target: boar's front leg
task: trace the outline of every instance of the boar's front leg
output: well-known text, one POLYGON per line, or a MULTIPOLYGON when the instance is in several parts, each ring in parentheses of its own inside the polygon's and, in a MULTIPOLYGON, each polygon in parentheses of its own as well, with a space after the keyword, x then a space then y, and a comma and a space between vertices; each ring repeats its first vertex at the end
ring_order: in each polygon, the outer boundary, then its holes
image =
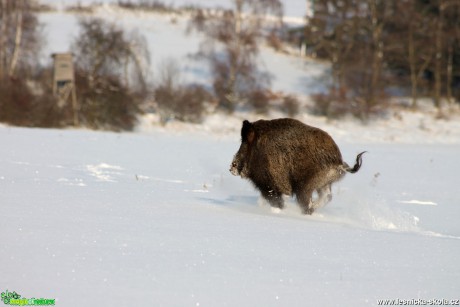
POLYGON ((284 208, 284 201, 281 193, 273 189, 269 188, 267 189, 261 190, 262 195, 269 203, 272 207, 282 209, 284 208))

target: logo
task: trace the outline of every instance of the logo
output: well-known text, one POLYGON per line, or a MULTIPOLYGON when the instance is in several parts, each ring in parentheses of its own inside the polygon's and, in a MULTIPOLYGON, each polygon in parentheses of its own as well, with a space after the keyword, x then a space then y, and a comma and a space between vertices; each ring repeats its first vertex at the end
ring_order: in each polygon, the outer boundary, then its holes
POLYGON ((1 301, 3 301, 5 305, 26 306, 42 305, 40 306, 49 305, 55 305, 55 299, 50 299, 38 298, 40 299, 32 298, 28 299, 28 298, 21 297, 21 295, 15 292, 9 292, 7 289, 6 291, 1 293, 1 301))

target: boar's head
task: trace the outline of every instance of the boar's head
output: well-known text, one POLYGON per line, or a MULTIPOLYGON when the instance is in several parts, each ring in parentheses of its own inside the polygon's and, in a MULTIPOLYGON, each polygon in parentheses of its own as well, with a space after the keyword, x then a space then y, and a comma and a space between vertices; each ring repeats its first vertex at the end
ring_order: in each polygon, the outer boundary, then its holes
POLYGON ((256 136, 254 126, 248 121, 244 119, 241 131, 241 143, 240 147, 238 151, 234 156, 233 160, 230 167, 230 171, 233 175, 238 176, 238 175, 244 178, 248 178, 249 174, 249 164, 250 160, 251 148, 256 136))

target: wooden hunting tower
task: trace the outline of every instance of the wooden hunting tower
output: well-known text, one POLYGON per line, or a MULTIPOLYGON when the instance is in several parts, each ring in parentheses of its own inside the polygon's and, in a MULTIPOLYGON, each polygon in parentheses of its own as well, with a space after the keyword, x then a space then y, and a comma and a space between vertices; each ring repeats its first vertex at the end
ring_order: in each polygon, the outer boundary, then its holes
POLYGON ((53 94, 58 98, 58 107, 64 107, 70 99, 73 113, 73 124, 77 127, 79 123, 78 116, 78 108, 77 104, 75 82, 73 62, 73 57, 72 53, 53 53, 52 56, 54 60, 53 88, 53 94))

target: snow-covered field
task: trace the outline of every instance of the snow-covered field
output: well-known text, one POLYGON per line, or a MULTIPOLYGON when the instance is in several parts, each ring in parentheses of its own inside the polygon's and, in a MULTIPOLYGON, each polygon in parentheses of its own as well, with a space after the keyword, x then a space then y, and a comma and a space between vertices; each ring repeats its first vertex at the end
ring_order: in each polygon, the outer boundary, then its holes
MULTIPOLYGON (((294 200, 288 199, 286 210, 276 214, 261 199, 250 183, 230 174, 227 168, 239 145, 239 129, 243 118, 254 120, 259 116, 242 112, 230 117, 219 114, 210 115, 201 126, 172 122, 161 128, 155 115, 145 115, 134 133, 116 133, 75 130, 30 129, 0 126, 0 237, 0 291, 14 291, 28 298, 55 298, 58 306, 376 306, 379 300, 460 299, 460 197, 457 176, 460 172, 460 122, 455 112, 446 120, 435 120, 432 108, 419 112, 393 109, 387 117, 364 125, 353 120, 331 121, 306 114, 298 115, 301 121, 327 130, 338 143, 347 162, 352 163, 357 153, 367 149, 362 168, 356 175, 349 174, 333 187, 333 201, 312 216, 302 216, 294 200)), ((200 38, 183 34, 186 20, 179 19, 173 24, 168 16, 125 13, 106 6, 95 13, 130 29, 143 29, 151 49, 153 68, 167 56, 180 59, 185 81, 207 82, 209 75, 203 65, 187 59, 187 54, 197 50, 200 38)), ((303 95, 322 90, 320 77, 326 65, 262 49, 262 59, 275 76, 273 89, 303 95)), ((49 42, 45 53, 68 51, 69 43, 76 34, 76 17, 63 12, 40 14, 49 42)))
POLYGON ((369 144, 339 142, 345 159, 351 163, 357 151, 367 150, 362 170, 335 185, 333 201, 312 216, 302 216, 293 200, 288 201, 288 209, 274 214, 249 183, 228 173, 229 164, 239 145, 239 134, 223 135, 195 132, 108 133, 79 130, 48 130, 0 127, 0 171, 1 207, 0 287, 28 297, 56 298, 56 306, 344 306, 377 305, 379 299, 459 299, 460 267, 457 262, 460 251, 460 199, 456 176, 460 171, 458 161, 460 144, 440 145, 369 144))

